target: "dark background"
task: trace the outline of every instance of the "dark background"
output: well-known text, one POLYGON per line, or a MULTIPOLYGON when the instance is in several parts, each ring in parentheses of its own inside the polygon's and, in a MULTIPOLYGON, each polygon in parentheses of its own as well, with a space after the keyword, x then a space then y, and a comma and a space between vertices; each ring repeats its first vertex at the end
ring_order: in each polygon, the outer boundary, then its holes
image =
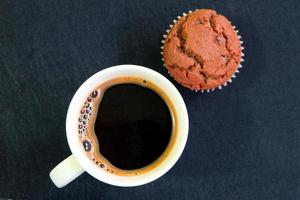
POLYGON ((97 0, 89 1, 77 0, 71 1, 51 0, 21 1, 0 0, 0 134, 0 198, 25 199, 198 199, 273 199, 300 199, 300 79, 300 21, 300 1, 295 1, 173 1, 169 0, 145 1, 103 1, 97 0), (172 80, 183 96, 189 112, 190 122, 189 138, 184 153, 178 162, 165 176, 147 185, 131 188, 124 188, 112 186, 102 183, 85 173, 66 187, 59 189, 54 186, 48 176, 49 171, 71 153, 68 146, 65 133, 65 118, 68 106, 72 96, 83 81, 96 72, 110 66, 125 63, 139 64, 154 69, 172 80), (212 8, 228 17, 239 29, 245 45, 245 61, 243 69, 233 83, 223 89, 204 94, 192 92, 180 86, 169 77, 160 60, 160 41, 165 30, 174 18, 183 12, 197 8, 212 8))

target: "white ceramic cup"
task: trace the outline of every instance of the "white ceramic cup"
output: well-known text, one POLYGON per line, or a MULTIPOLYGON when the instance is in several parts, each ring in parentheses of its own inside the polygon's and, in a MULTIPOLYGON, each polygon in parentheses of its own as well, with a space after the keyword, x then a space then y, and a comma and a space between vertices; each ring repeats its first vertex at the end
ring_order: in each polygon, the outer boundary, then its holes
POLYGON ((182 97, 173 84, 166 78, 160 74, 148 68, 135 65, 117 65, 119 66, 110 67, 97 73, 92 76, 82 84, 73 97, 69 106, 66 119, 66 130, 68 143, 73 155, 71 155, 56 166, 50 173, 50 177, 54 184, 59 188, 63 187, 75 179, 85 171, 97 179, 101 181, 112 185, 125 187, 142 185, 148 183, 157 179, 163 175, 176 163, 183 151, 188 137, 188 127, 189 123, 187 110, 182 97), (92 90, 101 84, 110 80, 123 77, 140 77, 153 83, 160 87, 168 96, 172 102, 178 115, 178 133, 173 147, 168 156, 153 169, 145 173, 134 176, 119 176, 105 171, 95 164, 86 154, 78 138, 78 114, 86 98, 92 90))

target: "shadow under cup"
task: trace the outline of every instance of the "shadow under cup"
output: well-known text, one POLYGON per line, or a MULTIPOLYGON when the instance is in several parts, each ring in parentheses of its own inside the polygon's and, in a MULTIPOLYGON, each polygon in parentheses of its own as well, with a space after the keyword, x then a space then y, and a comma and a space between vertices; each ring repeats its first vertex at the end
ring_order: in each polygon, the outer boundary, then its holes
MULTIPOLYGON (((82 147, 81 149, 88 158, 99 169, 117 176, 137 176, 145 174, 157 168, 167 158, 174 148, 178 135, 178 115, 174 103, 163 89, 150 80, 136 76, 122 76, 104 82, 92 89, 85 98, 78 113, 78 140, 82 147), (160 122, 159 117, 164 113, 160 110, 152 110, 151 103, 157 102, 157 97, 161 99, 167 110, 169 118, 162 118, 170 121, 169 126, 164 129, 166 133, 159 133, 159 130, 153 129, 154 125, 148 124, 148 127, 140 127, 146 124, 133 123, 128 136, 122 132, 126 132, 124 127, 129 127, 125 124, 124 126, 120 125, 111 118, 110 111, 114 113, 113 109, 120 110, 114 117, 123 118, 119 116, 124 115, 124 108, 128 112, 134 110, 138 110, 136 115, 132 113, 134 119, 150 118, 153 117, 160 122), (141 156, 149 157, 149 151, 156 151, 155 157, 151 160, 138 167, 121 167, 120 163, 126 163, 126 159, 130 159, 134 162, 135 157, 128 158, 126 154, 127 146, 121 146, 128 144, 133 145, 129 149, 141 156), (127 141, 131 139, 131 134, 144 134, 142 142, 132 141, 127 141), (112 126, 106 127, 106 117, 113 121, 112 126), (118 154, 119 161, 116 162, 110 154, 114 155, 118 154), (143 102, 139 102, 140 98, 146 98, 149 97, 149 101, 143 102), (119 108, 122 100, 125 100, 123 108, 119 108), (151 149, 145 150, 145 154, 143 150, 151 145, 151 149), (133 102, 125 101, 131 98, 133 102), (149 115, 147 115, 147 111, 151 111, 149 115), (140 107, 139 109, 133 107, 140 107), (110 106, 111 110, 108 109, 110 106)), ((123 116, 126 122, 133 122, 128 115, 123 116)), ((137 161, 142 158, 136 158, 137 161)))

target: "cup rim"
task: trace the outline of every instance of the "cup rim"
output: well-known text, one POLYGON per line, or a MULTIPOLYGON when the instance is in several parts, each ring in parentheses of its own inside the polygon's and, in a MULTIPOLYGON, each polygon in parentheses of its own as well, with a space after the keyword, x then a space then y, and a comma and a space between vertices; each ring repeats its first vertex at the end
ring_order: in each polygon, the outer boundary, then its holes
POLYGON ((148 183, 157 179, 163 175, 172 168, 182 154, 187 141, 189 125, 188 113, 183 99, 181 95, 174 85, 165 77, 152 69, 141 66, 129 64, 118 65, 107 68, 96 73, 86 80, 78 89, 74 95, 69 106, 66 119, 66 131, 68 143, 71 151, 85 171, 97 179, 108 184, 125 187, 142 185, 148 183), (145 78, 157 85, 168 95, 174 106, 178 116, 178 134, 173 148, 167 157, 156 167, 152 170, 143 174, 134 176, 120 176, 107 172, 99 167, 88 158, 81 145, 79 142, 77 135, 78 119, 78 113, 86 97, 90 91, 103 82, 122 76, 135 76, 145 78))

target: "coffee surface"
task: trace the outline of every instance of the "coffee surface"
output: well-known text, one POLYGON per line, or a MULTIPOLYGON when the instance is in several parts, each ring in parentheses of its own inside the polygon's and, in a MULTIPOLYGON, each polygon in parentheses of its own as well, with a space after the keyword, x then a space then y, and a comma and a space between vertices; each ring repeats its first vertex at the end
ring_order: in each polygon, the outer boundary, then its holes
POLYGON ((83 103, 78 116, 78 132, 79 140, 87 156, 97 165, 105 171, 121 176, 133 176, 146 173, 160 165, 167 157, 172 150, 177 137, 178 129, 177 123, 178 118, 174 105, 167 94, 158 86, 150 81, 137 77, 132 76, 113 79, 103 83, 91 90, 83 103))
POLYGON ((131 84, 120 84, 107 89, 103 96, 99 106, 96 120, 94 126, 99 145, 100 153, 113 165, 121 169, 129 170, 141 168, 146 166, 153 162, 163 153, 167 146, 171 136, 172 128, 172 121, 170 112, 164 100, 155 92, 139 85, 131 84))

